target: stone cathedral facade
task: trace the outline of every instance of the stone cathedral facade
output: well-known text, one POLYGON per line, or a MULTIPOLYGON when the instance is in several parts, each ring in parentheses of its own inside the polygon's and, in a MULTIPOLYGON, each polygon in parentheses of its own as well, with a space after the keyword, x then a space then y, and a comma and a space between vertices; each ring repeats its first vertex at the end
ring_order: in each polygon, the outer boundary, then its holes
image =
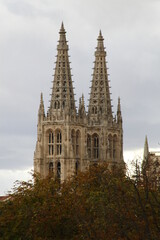
POLYGON ((84 100, 84 96, 80 97, 78 112, 76 109, 72 79, 68 51, 68 47, 66 39, 66 33, 62 22, 57 49, 57 56, 52 89, 50 105, 47 114, 45 114, 43 98, 42 93, 38 114, 37 137, 36 147, 34 155, 34 171, 40 173, 41 177, 45 177, 49 174, 54 174, 54 176, 61 179, 62 181, 71 176, 79 171, 83 171, 91 165, 106 162, 110 165, 116 165, 124 168, 123 153, 123 132, 120 99, 118 99, 117 116, 113 117, 107 68, 106 63, 106 53, 103 41, 103 37, 100 30, 98 41, 95 53, 95 58, 92 82, 88 109, 88 113, 86 112, 84 100))

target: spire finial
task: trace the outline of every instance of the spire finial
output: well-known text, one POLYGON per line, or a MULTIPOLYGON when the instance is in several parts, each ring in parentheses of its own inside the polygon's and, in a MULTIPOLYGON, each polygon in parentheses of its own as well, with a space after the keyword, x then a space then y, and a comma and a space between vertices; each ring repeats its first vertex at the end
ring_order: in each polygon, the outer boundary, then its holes
POLYGON ((65 33, 65 31, 63 22, 62 20, 60 31, 60 33, 65 33))
POLYGON ((102 35, 102 31, 100 29, 98 39, 96 40, 100 41, 98 40, 103 41, 104 40, 102 35))

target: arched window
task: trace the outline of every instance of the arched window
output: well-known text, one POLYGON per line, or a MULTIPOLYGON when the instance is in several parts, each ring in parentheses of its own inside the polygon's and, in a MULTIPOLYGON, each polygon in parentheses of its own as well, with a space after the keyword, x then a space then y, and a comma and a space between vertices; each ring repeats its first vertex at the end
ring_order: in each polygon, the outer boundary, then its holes
POLYGON ((79 164, 77 160, 75 166, 75 170, 76 176, 78 174, 79 164))
POLYGON ((53 174, 53 162, 50 162, 49 165, 49 174, 53 174))
POLYGON ((88 157, 91 158, 91 137, 88 133, 87 138, 87 149, 88 157))
POLYGON ((63 101, 62 106, 64 110, 65 107, 65 101, 63 101))
POLYGON ((57 101, 55 101, 54 106, 55 109, 57 109, 57 101))
POLYGON ((60 181, 61 177, 61 163, 59 161, 57 164, 57 179, 59 179, 60 181))
POLYGON ((94 159, 98 159, 99 157, 99 138, 97 134, 93 135, 93 153, 94 159))
POLYGON ((108 148, 109 158, 112 158, 112 136, 110 134, 108 137, 108 148))
POLYGON ((117 154, 117 137, 118 136, 114 135, 113 140, 113 159, 115 159, 117 154))
POLYGON ((71 141, 74 155, 75 154, 75 150, 76 146, 75 148, 76 142, 75 130, 73 129, 72 128, 71 135, 71 141))
POLYGON ((92 108, 92 114, 97 114, 97 107, 95 106, 93 107, 92 108))
POLYGON ((76 133, 76 156, 79 156, 80 154, 80 133, 79 129, 76 133))
POLYGON ((62 151, 62 136, 61 131, 59 131, 58 130, 57 135, 56 148, 57 152, 56 151, 57 155, 61 155, 62 151))
POLYGON ((48 135, 48 153, 49 155, 53 155, 54 153, 54 135, 52 131, 50 131, 48 135))
POLYGON ((60 102, 59 101, 55 101, 54 106, 55 109, 59 109, 60 107, 60 102))

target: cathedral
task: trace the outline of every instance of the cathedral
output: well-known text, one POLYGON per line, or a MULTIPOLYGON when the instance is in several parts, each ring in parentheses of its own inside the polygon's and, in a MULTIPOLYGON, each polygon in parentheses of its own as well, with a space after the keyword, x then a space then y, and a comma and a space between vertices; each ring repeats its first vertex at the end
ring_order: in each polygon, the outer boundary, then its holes
POLYGON ((160 152, 158 151, 150 151, 149 148, 147 136, 146 135, 144 147, 144 152, 142 166, 142 172, 143 176, 147 177, 148 184, 154 189, 160 189, 160 152))
POLYGON ((46 114, 44 108, 43 96, 41 92, 40 104, 38 113, 37 136, 36 148, 34 154, 34 171, 39 173, 43 177, 52 174, 62 181, 71 176, 78 173, 78 171, 84 171, 91 165, 107 162, 109 166, 115 165, 124 168, 123 153, 123 133, 121 107, 120 102, 120 98, 118 99, 117 112, 116 116, 113 117, 108 76, 106 62, 106 53, 103 41, 104 41, 101 31, 99 33, 95 55, 94 68, 93 70, 88 112, 86 111, 83 93, 79 101, 78 112, 76 109, 73 85, 68 52, 68 47, 66 39, 66 33, 62 22, 59 34, 59 39, 57 47, 57 52, 53 83, 49 109, 46 114))

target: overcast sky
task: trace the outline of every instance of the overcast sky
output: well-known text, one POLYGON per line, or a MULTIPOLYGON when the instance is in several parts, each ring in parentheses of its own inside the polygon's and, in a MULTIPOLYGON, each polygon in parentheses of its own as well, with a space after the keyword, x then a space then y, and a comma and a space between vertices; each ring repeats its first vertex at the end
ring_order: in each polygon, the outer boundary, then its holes
POLYGON ((86 107, 88 105, 89 91, 94 58, 94 53, 97 42, 97 36, 101 28, 105 42, 110 78, 110 83, 113 102, 113 109, 116 113, 117 101, 119 95, 121 98, 124 133, 124 152, 135 151, 143 148, 145 136, 147 133, 150 147, 158 148, 160 140, 160 85, 160 0, 81 0, 81 1, 69 0, 0 0, 0 113, 0 194, 4 194, 13 184, 16 179, 28 179, 28 173, 33 165, 33 156, 36 140, 36 134, 37 116, 40 99, 40 92, 44 93, 45 109, 47 110, 49 103, 53 77, 52 78, 56 52, 57 42, 59 38, 59 31, 62 20, 67 32, 67 39, 69 42, 69 52, 71 64, 76 97, 77 101, 83 92, 85 96, 86 107))

